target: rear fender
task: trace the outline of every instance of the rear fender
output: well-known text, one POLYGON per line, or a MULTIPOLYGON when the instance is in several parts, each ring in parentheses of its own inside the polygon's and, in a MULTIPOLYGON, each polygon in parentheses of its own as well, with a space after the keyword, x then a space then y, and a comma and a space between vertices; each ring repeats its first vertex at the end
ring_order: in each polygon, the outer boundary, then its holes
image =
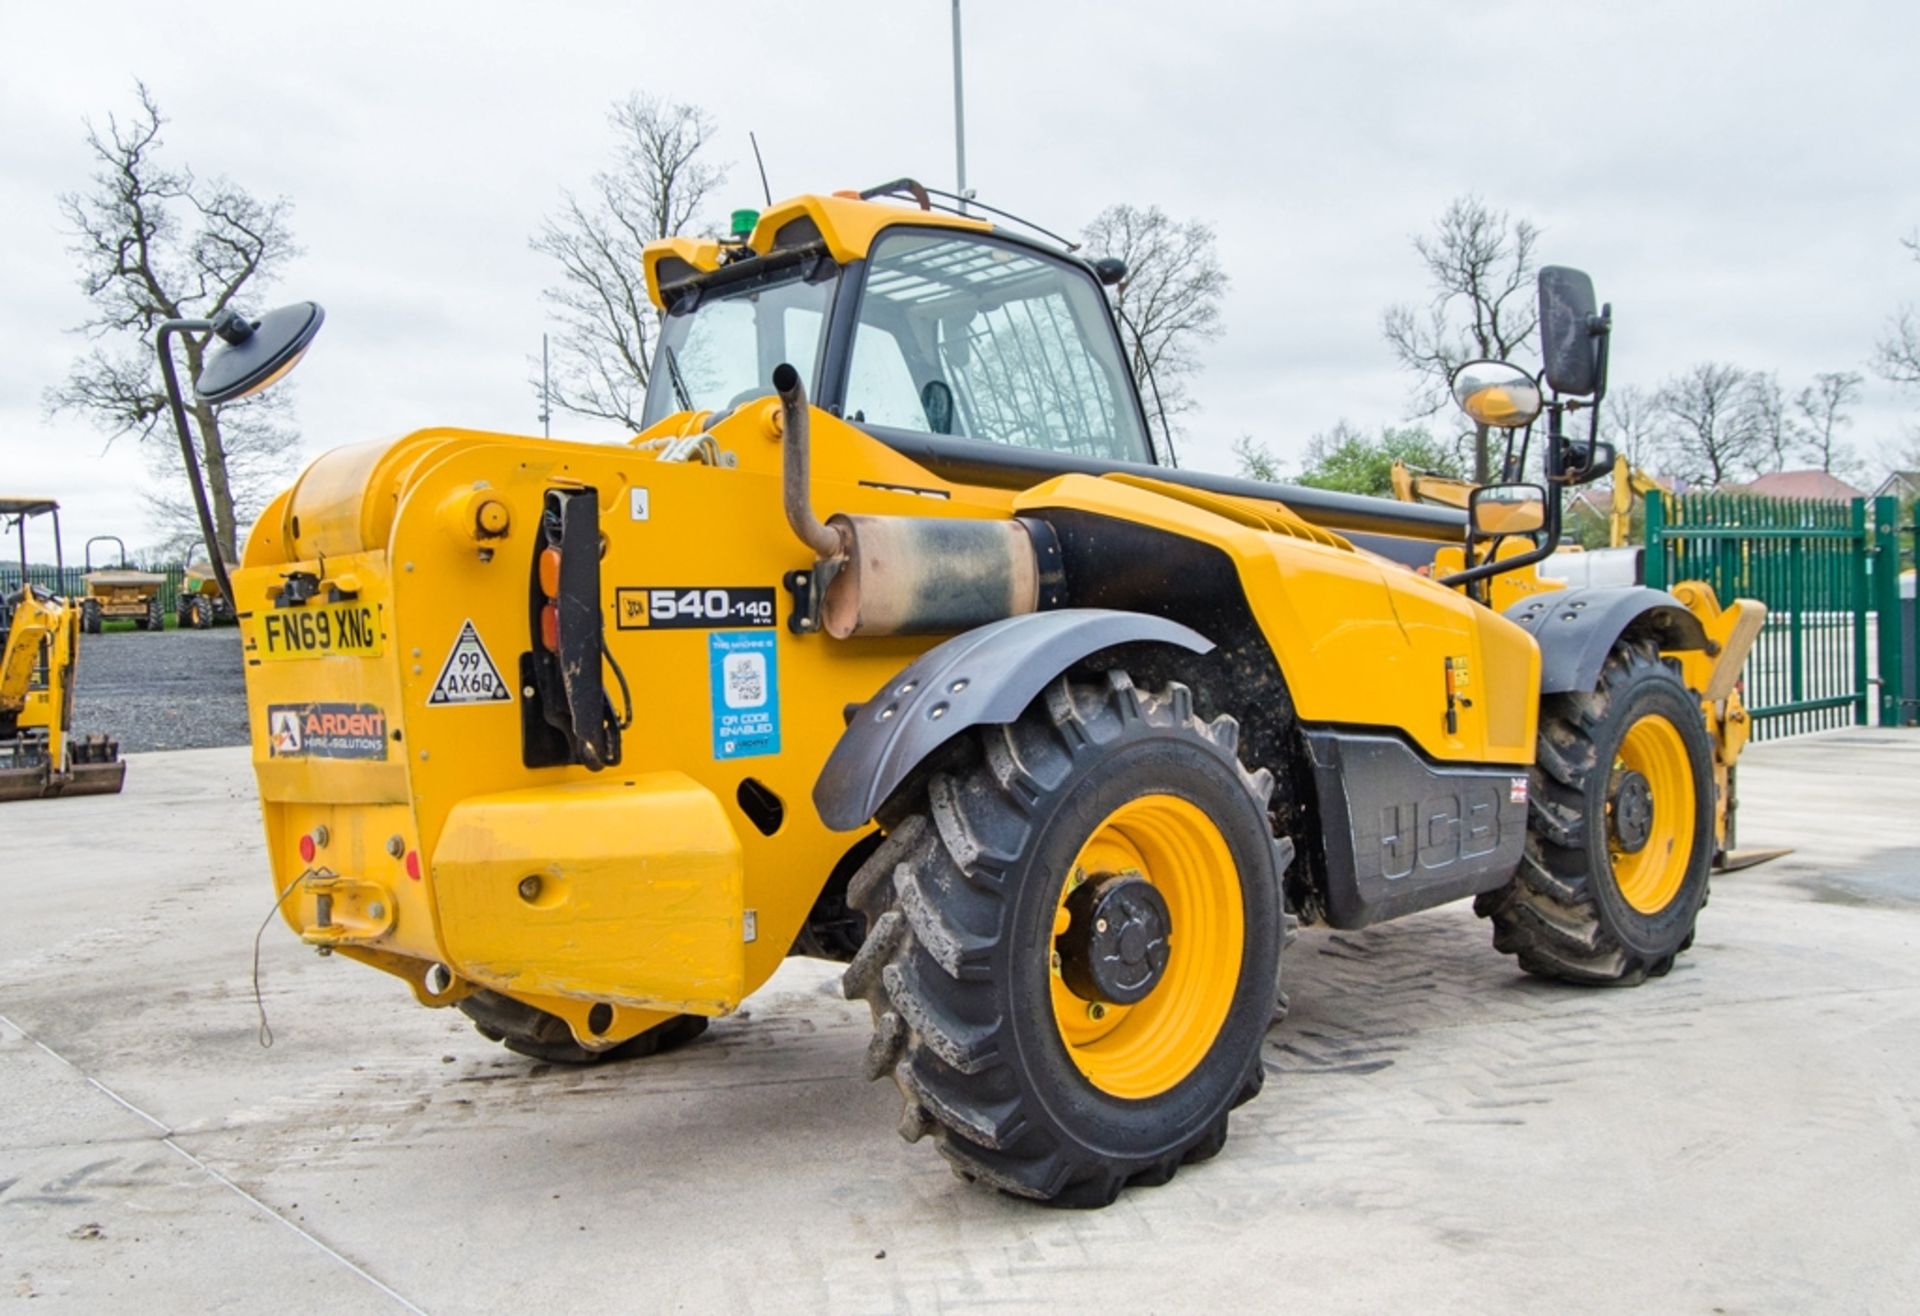
POLYGON ((1673 594, 1647 587, 1590 587, 1568 589, 1525 599, 1508 609, 1504 615, 1534 636, 1541 652, 1540 694, 1585 692, 1596 688, 1608 651, 1630 628, 1653 636, 1662 651, 1706 649, 1709 640, 1699 619, 1673 594))
POLYGON ((1056 675, 1092 654, 1121 644, 1161 643, 1205 655, 1214 644, 1189 627, 1162 618, 1120 610, 1081 608, 1026 614, 991 623, 945 641, 917 659, 860 707, 828 758, 812 793, 823 822, 838 832, 861 827, 926 757, 968 727, 1012 722, 1056 675))

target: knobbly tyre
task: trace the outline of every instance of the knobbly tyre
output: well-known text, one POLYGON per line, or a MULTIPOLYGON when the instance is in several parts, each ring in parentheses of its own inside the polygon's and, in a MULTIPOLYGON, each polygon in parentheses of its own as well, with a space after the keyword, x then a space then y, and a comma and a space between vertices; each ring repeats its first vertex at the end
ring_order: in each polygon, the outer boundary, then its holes
MULTIPOLYGON (((930 1139, 963 1177, 1046 1202, 1096 1206, 1220 1151, 1232 1109, 1259 1092, 1285 931, 1293 919, 1352 929, 1468 896, 1527 972, 1617 986, 1663 975, 1689 944, 1728 817, 1727 774, 1744 738, 1732 687, 1762 611, 1744 600, 1723 609, 1706 587, 1561 590, 1532 572, 1560 536, 1562 492, 1611 464, 1590 423, 1603 391, 1610 319, 1576 270, 1541 272, 1545 371, 1478 361, 1455 380, 1468 414, 1505 430, 1516 473, 1542 414, 1545 484, 1480 488, 1463 513, 1175 470, 1154 443, 1102 288, 1125 276, 1016 221, 990 223, 905 180, 867 193, 801 197, 739 220, 730 240, 670 238, 645 249, 647 291, 664 314, 643 434, 614 447, 440 428, 327 453, 264 512, 233 578, 274 889, 298 937, 404 979, 421 1004, 462 1008, 485 1035, 529 1056, 582 1063, 676 1046, 734 1009, 792 953, 845 961, 845 991, 872 1007, 866 1072, 898 1084, 905 1137, 930 1139)), ((196 394, 225 401, 281 375, 319 328, 319 308, 306 303, 251 320, 172 324, 219 339, 196 394)))

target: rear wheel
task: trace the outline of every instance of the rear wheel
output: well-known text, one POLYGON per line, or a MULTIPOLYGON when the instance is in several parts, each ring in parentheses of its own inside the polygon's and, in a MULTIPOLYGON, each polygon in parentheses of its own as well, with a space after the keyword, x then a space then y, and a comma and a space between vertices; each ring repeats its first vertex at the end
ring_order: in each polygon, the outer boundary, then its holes
POLYGON ((1691 946, 1697 914, 1705 902, 1714 847, 1712 752, 1697 700, 1649 641, 1621 641, 1609 655, 1595 692, 1547 697, 1542 707, 1536 765, 1531 778, 1529 836, 1521 871, 1507 886, 1477 898, 1476 910, 1493 921, 1495 948, 1516 955, 1522 968, 1541 976, 1589 984, 1632 985, 1669 971, 1676 956, 1691 946))
POLYGON ((100 634, 102 626, 101 605, 97 599, 87 598, 81 603, 81 628, 85 633, 100 634))
POLYGON ((1222 1148, 1229 1110, 1260 1090, 1260 1046, 1273 1011, 1281 931, 1278 854, 1266 815, 1271 776, 1246 772, 1237 759, 1238 726, 1228 716, 1202 724, 1182 685, 1149 695, 1116 671, 1100 686, 1055 682, 1016 723, 976 732, 959 757, 888 807, 895 825, 850 885, 850 902, 869 917, 869 936, 843 978, 847 995, 868 1000, 876 1029, 866 1057, 869 1077, 892 1076, 905 1101, 900 1132, 911 1141, 928 1135, 961 1175, 1020 1195, 1072 1206, 1105 1206, 1128 1184, 1155 1185, 1222 1148))
POLYGON ((478 1033, 516 1053, 553 1064, 586 1065, 641 1058, 669 1051, 693 1041, 705 1032, 710 1021, 704 1016, 677 1015, 608 1049, 593 1051, 579 1044, 564 1019, 503 994, 481 989, 455 1003, 473 1022, 478 1033))
POLYGON ((160 631, 164 629, 164 609, 159 595, 155 594, 147 600, 144 622, 140 625, 143 630, 160 631))

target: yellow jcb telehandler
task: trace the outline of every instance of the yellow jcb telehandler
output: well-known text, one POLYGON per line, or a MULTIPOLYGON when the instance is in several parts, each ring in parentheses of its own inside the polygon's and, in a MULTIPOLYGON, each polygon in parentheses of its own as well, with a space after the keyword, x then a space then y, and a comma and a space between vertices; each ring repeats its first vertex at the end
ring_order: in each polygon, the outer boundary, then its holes
POLYGON ((50 498, 0 497, 0 530, 16 533, 19 556, 19 586, 0 599, 0 802, 56 795, 118 793, 126 772, 115 741, 98 734, 75 739, 71 732, 73 688, 78 656, 79 614, 71 601, 30 582, 27 523, 38 516, 51 517, 55 541, 56 581, 65 574, 59 546, 58 504, 50 498))
MULTIPOLYGON (((424 1005, 462 1008, 487 1036, 546 1059, 585 1061, 677 1045, 736 1008, 792 954, 845 961, 844 990, 872 1008, 866 1073, 899 1086, 903 1135, 930 1139, 964 1178, 1057 1204, 1098 1205, 1222 1150, 1231 1109, 1258 1093, 1290 920, 1354 929, 1469 896, 1523 970, 1567 981, 1620 986, 1662 976, 1691 944, 1728 798, 1712 737, 1761 612, 1705 589, 1559 589, 1532 573, 1558 540, 1563 491, 1606 470, 1605 444, 1567 431, 1604 394, 1608 317, 1577 270, 1542 271, 1545 381, 1505 363, 1473 362, 1454 381, 1467 413, 1520 437, 1545 415, 1546 484, 1484 487, 1459 512, 1177 470, 1151 433, 1104 289, 1126 274, 1004 216, 904 181, 860 194, 806 195, 740 218, 731 239, 670 238, 645 249, 647 291, 663 315, 642 434, 613 447, 444 428, 328 452, 264 511, 233 574, 273 889, 296 936, 401 978, 424 1005)), ((158 346, 171 382, 170 335, 210 335, 200 400, 237 398, 283 374, 319 329, 319 308, 303 303, 264 317, 163 325, 158 346)))

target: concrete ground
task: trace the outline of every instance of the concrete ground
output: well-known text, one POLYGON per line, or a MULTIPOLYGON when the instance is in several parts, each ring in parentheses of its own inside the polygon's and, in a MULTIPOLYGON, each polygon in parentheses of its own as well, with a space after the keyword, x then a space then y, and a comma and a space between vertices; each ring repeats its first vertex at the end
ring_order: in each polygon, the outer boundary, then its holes
POLYGON ((271 900, 243 749, 136 756, 124 796, 5 805, 0 840, 0 1300, 87 1311, 945 1310, 950 1308, 1423 1310, 1913 1311, 1920 1286, 1920 733, 1852 731, 1755 747, 1743 765, 1744 843, 1799 846, 1793 858, 1717 880, 1696 946, 1669 978, 1630 992, 1586 992, 1526 980, 1490 948, 1486 926, 1457 906, 1356 935, 1307 931, 1288 953, 1294 1014, 1270 1036, 1266 1094, 1236 1115, 1226 1153, 1100 1213, 1051 1212, 963 1185, 928 1148, 899 1141, 893 1088, 858 1079, 866 1008, 840 1000, 832 967, 797 962, 703 1041, 673 1056, 586 1072, 538 1066, 484 1043, 455 1011, 425 1011, 381 974, 302 950, 276 922, 263 938, 259 973, 276 1041, 262 1050, 250 981, 250 944, 271 900))

